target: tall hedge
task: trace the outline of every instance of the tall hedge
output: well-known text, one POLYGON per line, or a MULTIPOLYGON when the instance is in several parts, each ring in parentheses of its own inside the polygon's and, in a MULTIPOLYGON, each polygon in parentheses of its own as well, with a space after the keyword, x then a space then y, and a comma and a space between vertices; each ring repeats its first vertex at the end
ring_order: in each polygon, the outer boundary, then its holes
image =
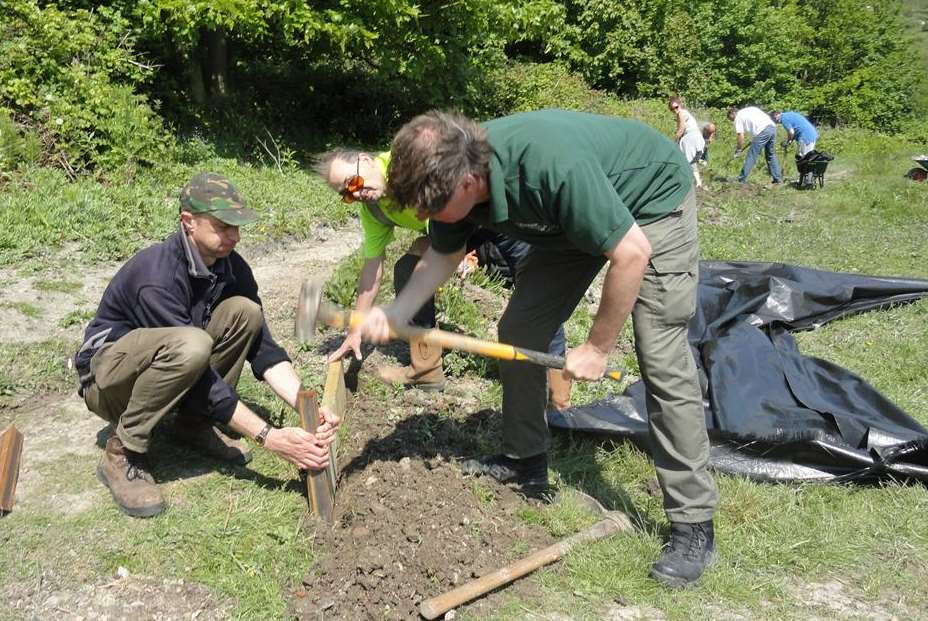
POLYGON ((925 67, 901 19, 899 0, 559 0, 562 11, 548 14, 555 15, 538 41, 542 45, 525 47, 534 60, 559 59, 584 76, 593 87, 632 97, 650 97, 681 93, 695 103, 721 107, 746 103, 804 110, 820 121, 897 131, 906 118, 917 112, 915 95, 925 80, 925 67))

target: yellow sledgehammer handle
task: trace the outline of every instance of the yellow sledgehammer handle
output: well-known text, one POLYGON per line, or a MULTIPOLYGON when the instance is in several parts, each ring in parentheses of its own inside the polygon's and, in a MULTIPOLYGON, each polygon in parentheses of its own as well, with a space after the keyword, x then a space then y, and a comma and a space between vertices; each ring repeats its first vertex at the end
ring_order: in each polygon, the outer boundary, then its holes
MULTIPOLYGON (((566 361, 563 357, 517 347, 497 342, 483 340, 434 328, 430 329, 411 326, 391 326, 390 333, 391 337, 407 341, 415 339, 450 350, 464 351, 502 360, 531 362, 548 368, 563 369, 566 361)), ((365 315, 356 311, 330 309, 330 312, 320 313, 322 322, 336 329, 355 329, 365 320, 365 315)), ((617 381, 622 380, 625 374, 621 369, 606 369, 605 376, 617 381)))

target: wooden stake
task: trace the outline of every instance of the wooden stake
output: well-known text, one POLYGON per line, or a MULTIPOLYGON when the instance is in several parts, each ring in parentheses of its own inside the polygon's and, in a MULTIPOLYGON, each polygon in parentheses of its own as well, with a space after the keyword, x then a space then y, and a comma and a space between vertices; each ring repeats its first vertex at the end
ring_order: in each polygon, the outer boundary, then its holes
MULTIPOLYGON (((307 496, 311 511, 319 516, 328 523, 332 523, 334 518, 334 478, 329 473, 332 469, 332 464, 334 460, 334 453, 330 450, 328 468, 321 470, 307 472, 307 496)), ((320 420, 315 391, 309 390, 300 390, 297 399, 299 412, 303 429, 311 433, 315 433, 320 424, 320 420)))
POLYGON ((23 443, 23 435, 13 426, 9 426, 0 436, 0 516, 12 511, 15 500, 15 492, 19 473, 23 443))
MULTIPOLYGON (((341 419, 344 420, 347 408, 347 395, 344 377, 343 362, 341 360, 329 363, 322 400, 322 405, 327 407, 341 419)), ((332 490, 336 489, 336 483, 338 475, 337 458, 337 442, 333 441, 329 448, 333 457, 327 470, 331 479, 332 490)))

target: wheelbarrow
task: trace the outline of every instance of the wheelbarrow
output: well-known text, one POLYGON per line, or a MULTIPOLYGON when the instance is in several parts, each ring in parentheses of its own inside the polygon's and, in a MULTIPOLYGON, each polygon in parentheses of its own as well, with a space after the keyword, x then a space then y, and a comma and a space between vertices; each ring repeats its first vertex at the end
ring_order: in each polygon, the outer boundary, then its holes
POLYGON ((905 176, 915 181, 924 182, 928 177, 928 154, 924 154, 920 155, 912 156, 912 160, 919 164, 920 167, 914 167, 907 172, 905 176))
POLYGON ((797 171, 799 175, 799 180, 795 186, 799 189, 814 189, 817 187, 821 188, 824 184, 824 175, 829 163, 834 159, 834 156, 824 152, 813 150, 801 157, 797 155, 796 160, 797 171))

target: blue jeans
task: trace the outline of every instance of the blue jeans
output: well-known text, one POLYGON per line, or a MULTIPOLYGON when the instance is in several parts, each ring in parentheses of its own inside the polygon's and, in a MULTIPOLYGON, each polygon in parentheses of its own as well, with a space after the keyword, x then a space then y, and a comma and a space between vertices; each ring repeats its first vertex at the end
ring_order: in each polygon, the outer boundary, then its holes
POLYGON ((753 137, 752 141, 740 174, 737 180, 742 183, 746 181, 748 176, 755 164, 762 149, 763 149, 769 173, 776 184, 782 182, 782 174, 775 150, 776 134, 776 125, 771 125, 757 135, 753 137))

